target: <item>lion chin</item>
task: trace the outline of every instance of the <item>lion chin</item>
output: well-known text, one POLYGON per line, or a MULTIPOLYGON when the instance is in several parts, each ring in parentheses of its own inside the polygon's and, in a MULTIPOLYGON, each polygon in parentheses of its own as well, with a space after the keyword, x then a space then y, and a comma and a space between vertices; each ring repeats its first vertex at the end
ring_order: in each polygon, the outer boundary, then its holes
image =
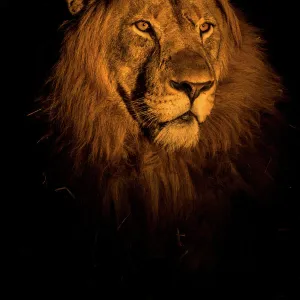
POLYGON ((174 120, 170 121, 163 125, 160 125, 161 129, 154 130, 154 143, 162 147, 168 151, 174 151, 180 149, 190 149, 195 147, 199 143, 200 130, 198 122, 195 116, 186 114, 185 115, 174 120))

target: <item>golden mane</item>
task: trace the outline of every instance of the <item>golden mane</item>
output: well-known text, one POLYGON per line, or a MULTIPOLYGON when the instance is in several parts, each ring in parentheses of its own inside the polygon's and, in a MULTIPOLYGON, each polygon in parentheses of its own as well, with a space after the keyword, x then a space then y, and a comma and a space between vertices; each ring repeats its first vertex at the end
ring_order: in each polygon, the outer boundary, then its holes
MULTIPOLYGON (((260 118, 262 113, 272 114, 275 100, 280 96, 281 90, 278 78, 267 64, 262 49, 263 43, 257 30, 248 24, 241 18, 237 19, 227 0, 219 0, 218 3, 226 19, 237 46, 232 55, 228 59, 228 68, 223 70, 216 95, 215 106, 210 116, 202 125, 202 137, 197 148, 189 152, 177 151, 170 153, 153 145, 144 137, 135 121, 123 113, 118 104, 111 95, 111 84, 109 80, 109 67, 101 61, 102 54, 106 51, 106 41, 114 35, 114 28, 104 21, 110 13, 110 6, 118 5, 118 1, 94 3, 84 10, 79 19, 70 23, 65 36, 60 58, 49 81, 51 92, 44 104, 52 128, 59 136, 59 147, 67 152, 75 166, 77 176, 83 176, 88 168, 96 173, 96 182, 99 188, 99 200, 103 205, 104 209, 110 207, 111 200, 120 220, 131 211, 131 207, 141 205, 151 218, 166 216, 172 218, 189 216, 193 211, 198 209, 197 199, 211 198, 211 178, 218 180, 213 183, 221 186, 233 180, 239 185, 245 184, 236 169, 235 163, 241 150, 251 146, 260 132, 260 118)), ((228 196, 232 189, 229 183, 228 196)))

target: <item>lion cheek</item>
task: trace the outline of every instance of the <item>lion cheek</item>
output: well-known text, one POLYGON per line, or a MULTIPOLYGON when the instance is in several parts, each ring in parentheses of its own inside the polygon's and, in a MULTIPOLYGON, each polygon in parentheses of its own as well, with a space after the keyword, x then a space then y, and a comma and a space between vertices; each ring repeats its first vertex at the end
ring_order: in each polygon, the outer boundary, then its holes
POLYGON ((200 123, 203 123, 210 114, 212 109, 214 105, 214 94, 206 95, 208 94, 201 94, 195 101, 191 109, 192 112, 197 118, 200 123))
POLYGON ((116 77, 117 79, 117 81, 121 84, 125 91, 126 91, 127 95, 131 95, 132 91, 134 90, 135 82, 136 78, 131 74, 135 74, 134 70, 131 68, 127 66, 122 66, 117 69, 114 74, 114 81, 116 77))

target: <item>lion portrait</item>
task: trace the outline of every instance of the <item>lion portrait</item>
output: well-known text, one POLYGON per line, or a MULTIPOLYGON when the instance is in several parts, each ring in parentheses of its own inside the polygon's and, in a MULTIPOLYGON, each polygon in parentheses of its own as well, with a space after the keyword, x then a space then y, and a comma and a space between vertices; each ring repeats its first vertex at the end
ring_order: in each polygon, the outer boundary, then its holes
MULTIPOLYGON (((134 253, 134 260, 141 262, 137 268, 144 274, 156 258, 163 258, 179 272, 208 272, 216 267, 226 239, 226 234, 233 212, 232 203, 253 203, 268 196, 268 187, 272 184, 265 167, 270 157, 262 129, 264 120, 275 116, 275 103, 281 97, 282 89, 279 78, 268 64, 264 52, 264 44, 258 30, 246 22, 242 14, 226 0, 66 0, 73 18, 62 25, 65 35, 59 59, 47 83, 48 93, 43 102, 43 114, 49 127, 48 135, 53 141, 53 161, 48 168, 48 178, 54 189, 63 186, 91 212, 87 218, 95 225, 101 218, 101 224, 110 227, 119 242, 117 253, 134 253)), ((139 271, 128 272, 133 276, 138 277, 139 271)), ((128 270, 128 263, 122 268, 128 270)))

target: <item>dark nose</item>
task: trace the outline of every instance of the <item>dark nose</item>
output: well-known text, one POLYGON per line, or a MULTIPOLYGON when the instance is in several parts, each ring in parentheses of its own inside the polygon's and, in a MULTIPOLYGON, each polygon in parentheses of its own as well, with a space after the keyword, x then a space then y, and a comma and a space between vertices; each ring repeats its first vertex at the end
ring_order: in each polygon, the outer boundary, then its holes
POLYGON ((176 82, 172 80, 170 82, 170 86, 176 90, 185 92, 188 96, 192 104, 196 98, 200 95, 200 93, 204 92, 208 90, 212 87, 214 82, 212 81, 208 81, 201 83, 193 83, 188 81, 176 82))

